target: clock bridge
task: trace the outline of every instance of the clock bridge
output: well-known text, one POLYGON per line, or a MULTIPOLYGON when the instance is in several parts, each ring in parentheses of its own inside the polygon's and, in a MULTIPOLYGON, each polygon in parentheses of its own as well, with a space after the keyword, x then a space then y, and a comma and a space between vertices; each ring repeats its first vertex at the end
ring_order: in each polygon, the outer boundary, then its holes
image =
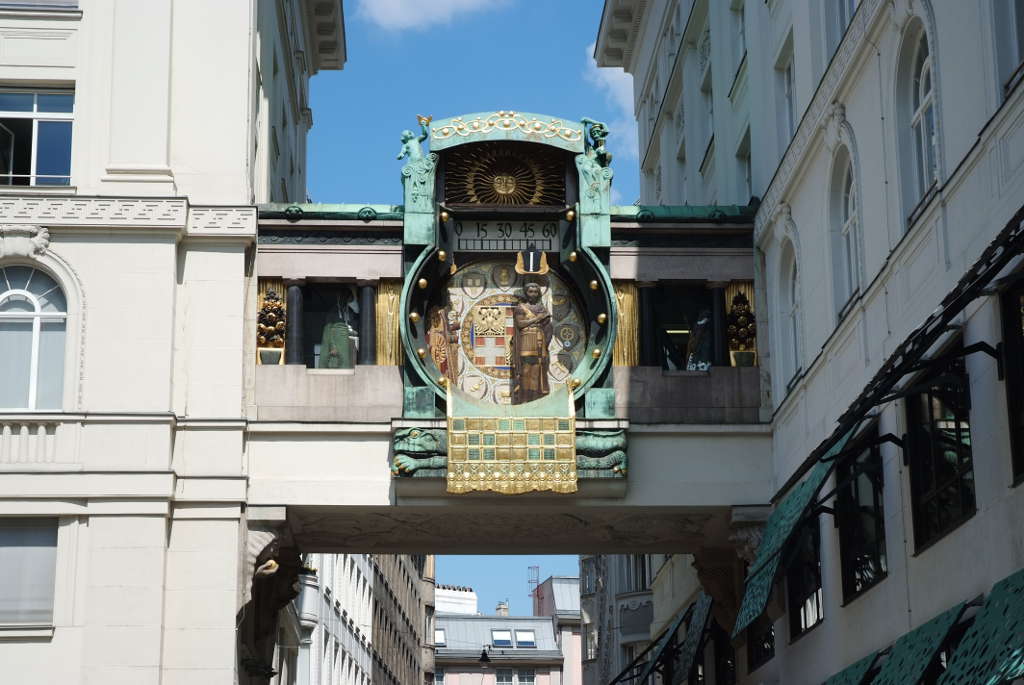
POLYGON ((753 206, 618 206, 611 204, 612 168, 605 124, 500 110, 434 121, 421 116, 418 129, 400 135, 404 205, 267 205, 260 208, 251 344, 255 364, 246 441, 248 472, 247 517, 252 527, 276 529, 302 551, 446 553, 589 552, 727 552, 735 562, 736 533, 756 529, 772 492, 767 401, 759 354, 752 237, 753 206))

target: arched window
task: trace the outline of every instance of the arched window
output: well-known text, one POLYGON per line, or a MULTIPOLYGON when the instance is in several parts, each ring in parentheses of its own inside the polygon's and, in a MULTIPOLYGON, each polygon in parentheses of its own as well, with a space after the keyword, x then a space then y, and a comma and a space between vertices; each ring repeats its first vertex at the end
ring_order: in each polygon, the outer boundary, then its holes
POLYGON ((932 62, 926 35, 922 29, 916 48, 913 64, 913 77, 910 85, 912 101, 910 124, 913 144, 914 172, 916 183, 916 199, 922 199, 938 177, 937 148, 934 95, 932 73, 932 62))
POLYGON ((800 301, 798 271, 795 255, 791 244, 785 249, 782 264, 780 284, 781 298, 781 314, 780 321, 783 344, 782 349, 782 369, 784 382, 789 383, 795 377, 800 368, 800 301))
POLYGON ((0 351, 0 380, 0 409, 62 409, 67 304, 65 296, 57 282, 43 271, 25 266, 7 266, 0 268, 0 351))
POLYGON ((848 148, 842 147, 837 155, 832 176, 831 208, 833 244, 833 261, 837 310, 841 311, 860 287, 858 248, 859 243, 858 190, 851 158, 848 148))

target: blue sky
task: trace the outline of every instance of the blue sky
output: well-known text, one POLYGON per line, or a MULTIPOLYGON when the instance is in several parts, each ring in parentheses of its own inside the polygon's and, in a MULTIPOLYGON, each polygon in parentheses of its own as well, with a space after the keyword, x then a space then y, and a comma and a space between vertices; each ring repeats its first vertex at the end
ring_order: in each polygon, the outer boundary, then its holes
POLYGON ((498 602, 508 600, 511 615, 532 615, 532 601, 529 597, 528 568, 533 565, 540 565, 540 582, 553 575, 578 576, 578 557, 574 555, 501 555, 481 556, 459 555, 443 555, 437 557, 436 578, 437 583, 472 587, 478 596, 478 607, 481 613, 493 614, 498 602))
MULTIPOLYGON (((415 127, 417 113, 441 118, 474 112, 509 109, 576 119, 586 116, 607 122, 612 132, 607 145, 614 156, 613 202, 628 204, 638 199, 639 187, 635 125, 632 106, 632 79, 620 69, 597 69, 591 58, 603 3, 597 0, 345 0, 348 60, 343 71, 324 71, 310 81, 314 124, 309 137, 308 191, 315 202, 401 203, 399 133, 415 127)), ((480 610, 491 614, 499 600, 510 600, 512 614, 530 614, 527 567, 539 564, 541 576, 578 574, 577 556, 439 556, 436 575, 439 583, 472 586, 478 593, 480 610)))
POLYGON ((603 3, 597 0, 353 0, 345 0, 348 60, 343 71, 323 71, 311 80, 311 101, 315 121, 309 137, 308 191, 315 202, 401 203, 399 133, 415 127, 417 113, 441 118, 474 112, 509 109, 576 119, 587 116, 610 123, 608 146, 614 157, 613 202, 631 204, 639 197, 635 124, 632 113, 632 79, 620 69, 597 69, 591 58, 603 3))

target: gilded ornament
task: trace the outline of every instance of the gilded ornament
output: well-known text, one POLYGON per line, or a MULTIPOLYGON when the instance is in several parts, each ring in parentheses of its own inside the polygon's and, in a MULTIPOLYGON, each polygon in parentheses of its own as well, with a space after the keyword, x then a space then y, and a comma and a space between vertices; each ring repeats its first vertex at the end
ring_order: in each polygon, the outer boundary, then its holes
POLYGON ((599 314, 598 314, 596 318, 597 318, 597 322, 602 325, 606 323, 607 319, 607 314, 603 312, 599 314))
POLYGON ((565 219, 570 222, 574 220, 575 216, 575 211, 572 209, 570 209, 566 211, 565 215, 565 219))
POLYGON ((580 387, 582 384, 582 380, 578 378, 572 378, 570 381, 570 386, 574 389, 580 387))
POLYGON ((600 358, 602 352, 600 348, 594 348, 591 353, 593 358, 596 359, 600 358))
POLYGON ((443 211, 441 212, 440 213, 440 218, 442 222, 446 222, 449 220, 450 216, 448 212, 447 211, 443 211))
POLYGON ((519 131, 543 138, 558 138, 568 142, 580 142, 583 138, 583 130, 573 127, 567 126, 559 119, 544 120, 534 117, 529 119, 525 116, 514 111, 498 111, 488 115, 484 118, 478 117, 467 122, 460 117, 453 118, 449 124, 433 132, 435 140, 443 140, 455 136, 463 137, 473 135, 495 132, 519 131))
POLYGON ((439 250, 437 255, 438 261, 443 262, 445 262, 447 258, 447 254, 445 250, 439 250))
POLYGON ((427 349, 421 347, 417 349, 417 353, 418 357, 422 359, 426 357, 427 349))
POLYGON ((576 251, 572 251, 569 255, 569 261, 572 262, 576 262, 578 259, 578 255, 576 251))
POLYGON ((421 317, 419 313, 415 311, 414 311, 409 314, 409 318, 412 323, 417 323, 420 321, 421 317))
POLYGON ((591 280, 589 284, 590 289, 596 292, 599 288, 599 284, 597 280, 591 280))
POLYGON ((420 278, 417 283, 418 287, 421 289, 426 289, 428 285, 428 281, 424 278, 420 278))

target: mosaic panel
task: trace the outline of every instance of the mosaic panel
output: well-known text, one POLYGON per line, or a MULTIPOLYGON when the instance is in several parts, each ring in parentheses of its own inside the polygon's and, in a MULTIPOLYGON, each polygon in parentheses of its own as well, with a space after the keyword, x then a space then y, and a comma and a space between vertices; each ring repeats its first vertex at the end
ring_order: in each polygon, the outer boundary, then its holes
MULTIPOLYGON (((872 685, 905 685, 919 682, 931 662, 941 647, 949 632, 963 613, 966 605, 963 602, 899 638, 892 647, 879 672, 872 682, 872 685)), ((975 681, 957 681, 962 684, 975 681)))
POLYGON ((963 683, 982 685, 999 685, 1024 677, 1024 569, 1001 581, 994 586, 983 607, 953 654, 947 669, 938 680, 939 685, 959 685, 963 683))

